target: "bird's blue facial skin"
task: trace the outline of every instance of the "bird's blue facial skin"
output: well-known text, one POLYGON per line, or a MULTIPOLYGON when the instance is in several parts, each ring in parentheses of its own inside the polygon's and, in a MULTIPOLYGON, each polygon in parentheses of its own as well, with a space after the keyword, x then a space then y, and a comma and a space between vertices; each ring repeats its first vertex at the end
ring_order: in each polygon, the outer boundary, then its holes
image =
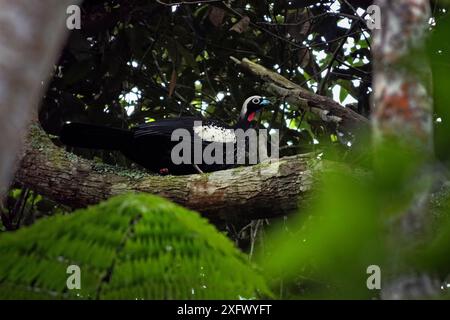
POLYGON ((265 99, 263 99, 260 103, 261 106, 266 106, 270 105, 271 102, 269 100, 265 99))

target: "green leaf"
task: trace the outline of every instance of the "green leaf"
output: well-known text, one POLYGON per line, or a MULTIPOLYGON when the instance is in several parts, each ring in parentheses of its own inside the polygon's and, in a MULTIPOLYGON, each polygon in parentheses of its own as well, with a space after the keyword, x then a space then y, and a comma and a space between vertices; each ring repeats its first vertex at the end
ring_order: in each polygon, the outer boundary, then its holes
POLYGON ((346 98, 347 98, 349 94, 347 90, 343 87, 341 85, 340 90, 340 94, 339 98, 341 103, 343 103, 346 98))
POLYGON ((42 219, 29 228, 24 228, 14 233, 4 233, 0 235, 0 299, 97 299, 231 299, 271 296, 264 279, 249 263, 247 258, 235 248, 234 244, 197 213, 185 209, 159 197, 141 194, 135 194, 116 197, 96 206, 77 211, 70 215, 42 219), (66 289, 67 267, 74 264, 81 268, 81 290, 70 290, 66 289))

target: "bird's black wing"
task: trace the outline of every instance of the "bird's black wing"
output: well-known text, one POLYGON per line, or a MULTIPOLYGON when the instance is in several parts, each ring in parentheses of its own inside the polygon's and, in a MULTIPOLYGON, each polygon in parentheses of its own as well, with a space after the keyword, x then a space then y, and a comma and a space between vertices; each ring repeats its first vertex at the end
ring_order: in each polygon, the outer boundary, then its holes
POLYGON ((221 138, 225 140, 224 142, 230 142, 233 128, 221 122, 216 120, 203 119, 194 117, 179 117, 181 118, 165 119, 140 125, 133 129, 135 138, 146 138, 151 136, 170 137, 175 129, 186 129, 192 137, 194 134, 197 138, 201 138, 207 143, 215 141, 216 142, 221 142, 221 138), (201 124, 201 126, 194 126, 197 124, 201 124))
POLYGON ((203 121, 197 118, 191 117, 182 117, 180 118, 164 119, 160 120, 139 125, 133 129, 135 137, 138 138, 150 136, 171 136, 173 131, 177 129, 185 129, 192 133, 192 129, 195 121, 203 121))
MULTIPOLYGON (((183 118, 168 119, 160 120, 140 125, 132 129, 133 133, 133 139, 129 146, 124 152, 129 158, 149 169, 157 172, 167 168, 170 174, 182 174, 197 173, 196 169, 194 168, 195 158, 193 151, 195 150, 195 138, 201 138, 203 149, 214 142, 221 144, 235 144, 235 137, 233 128, 218 121, 214 120, 209 120, 193 117, 181 117, 183 118), (171 140, 173 132, 178 129, 185 129, 190 138, 190 142, 193 147, 190 154, 190 163, 175 165, 172 161, 172 156, 171 152, 175 146, 180 143, 180 136, 176 137, 175 141, 171 140), (202 122, 195 126, 195 121, 202 122)), ((198 167, 205 172, 215 171, 231 167, 230 165, 220 164, 214 165, 199 164, 198 167)), ((228 151, 229 147, 224 150, 228 151)))

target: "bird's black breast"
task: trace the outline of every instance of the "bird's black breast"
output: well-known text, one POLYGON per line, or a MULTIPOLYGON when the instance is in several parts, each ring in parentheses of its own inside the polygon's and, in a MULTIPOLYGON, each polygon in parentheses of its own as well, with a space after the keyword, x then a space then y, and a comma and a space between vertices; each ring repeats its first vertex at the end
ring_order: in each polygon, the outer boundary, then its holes
MULTIPOLYGON (((122 150, 125 155, 135 162, 148 169, 157 172, 163 169, 168 169, 169 174, 181 174, 198 173, 194 166, 194 138, 201 139, 202 150, 212 142, 223 143, 234 143, 233 138, 234 130, 229 126, 219 121, 202 119, 193 117, 183 117, 174 119, 165 119, 140 125, 132 129, 133 137, 128 145, 122 150), (189 134, 191 142, 191 160, 190 164, 183 164, 175 165, 172 161, 171 156, 172 150, 181 140, 172 141, 172 135, 176 129, 185 129, 177 133, 189 134), (201 122, 201 126, 197 125, 201 122)), ((215 171, 232 167, 231 165, 219 164, 205 165, 207 164, 199 164, 198 167, 205 172, 215 171)))

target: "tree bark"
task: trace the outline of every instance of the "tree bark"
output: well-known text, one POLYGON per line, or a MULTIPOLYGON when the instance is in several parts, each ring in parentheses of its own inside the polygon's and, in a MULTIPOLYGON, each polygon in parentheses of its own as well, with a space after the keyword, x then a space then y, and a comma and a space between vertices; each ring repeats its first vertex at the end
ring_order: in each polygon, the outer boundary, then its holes
POLYGON ((67 5, 78 3, 78 0, 42 0, 34 3, 27 0, 0 0, 0 151, 0 198, 9 185, 10 179, 13 175, 16 158, 26 132, 27 123, 31 118, 45 88, 44 83, 49 77, 51 73, 51 68, 58 53, 67 29, 64 27, 67 5))
MULTIPOLYGON (((390 240, 393 243, 411 246, 417 245, 423 235, 429 220, 429 204, 432 182, 430 170, 433 154, 433 137, 431 81, 430 71, 425 54, 425 36, 429 26, 428 22, 431 16, 429 0, 379 0, 374 3, 380 7, 382 16, 381 29, 374 32, 372 46, 374 61, 374 91, 373 134, 376 148, 386 141, 400 142, 415 149, 420 156, 424 158, 411 176, 420 183, 420 189, 416 190, 413 198, 408 205, 408 209, 397 216, 392 222, 390 240)), ((414 299, 426 297, 436 297, 439 293, 439 282, 426 274, 417 276, 413 269, 407 274, 401 274, 402 262, 397 260, 394 253, 392 268, 395 275, 384 283, 381 296, 385 299, 414 299)), ((382 167, 376 169, 383 171, 382 167)))
POLYGON ((394 1, 380 0, 376 3, 381 7, 382 17, 382 29, 374 32, 373 50, 374 64, 374 91, 373 134, 376 147, 391 139, 399 140, 415 149, 424 159, 420 167, 416 169, 415 178, 421 181, 422 188, 411 202, 409 210, 403 214, 398 222, 400 225, 394 233, 400 232, 408 242, 426 230, 427 223, 428 201, 432 185, 430 169, 433 158, 433 110, 431 72, 425 52, 425 37, 428 30, 428 22, 431 16, 429 0, 408 0, 394 1))
POLYGON ((130 192, 145 192, 160 195, 189 208, 200 212, 212 220, 227 220, 235 218, 268 218, 285 215, 295 210, 309 197, 315 171, 325 168, 326 163, 318 160, 311 154, 285 158, 269 163, 262 163, 255 166, 238 168, 210 173, 181 176, 164 176, 147 174, 143 171, 125 169, 98 163, 75 156, 54 145, 44 131, 34 124, 31 128, 20 167, 16 174, 16 182, 58 202, 75 208, 97 203, 114 195, 130 192))

